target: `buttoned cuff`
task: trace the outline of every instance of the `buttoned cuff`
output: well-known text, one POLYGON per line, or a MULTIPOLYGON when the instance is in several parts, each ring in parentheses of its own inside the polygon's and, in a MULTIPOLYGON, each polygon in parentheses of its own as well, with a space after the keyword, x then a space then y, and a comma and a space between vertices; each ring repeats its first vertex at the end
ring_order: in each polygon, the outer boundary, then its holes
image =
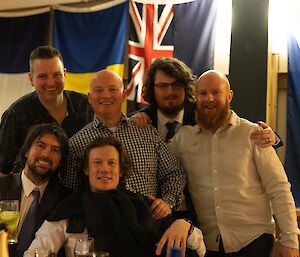
POLYGON ((298 236, 300 234, 300 230, 298 228, 296 232, 288 232, 280 233, 280 238, 279 242, 283 245, 289 247, 297 249, 299 249, 299 245, 298 236))
POLYGON ((176 201, 175 197, 174 197, 170 195, 167 195, 161 198, 166 202, 167 203, 168 203, 172 211, 177 208, 179 207, 176 205, 176 201))

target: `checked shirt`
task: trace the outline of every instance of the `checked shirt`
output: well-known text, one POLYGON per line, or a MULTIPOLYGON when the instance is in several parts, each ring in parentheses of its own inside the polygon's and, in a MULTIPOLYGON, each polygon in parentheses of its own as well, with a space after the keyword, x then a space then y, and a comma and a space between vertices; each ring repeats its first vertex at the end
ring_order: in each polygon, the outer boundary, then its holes
POLYGON ((69 140, 70 146, 70 150, 66 167, 65 167, 61 178, 63 185, 74 190, 78 190, 80 185, 79 176, 80 172, 84 172, 79 164, 83 156, 83 151, 90 142, 97 138, 102 137, 113 136, 120 140, 126 149, 133 161, 133 168, 131 176, 127 181, 128 188, 143 195, 152 195, 156 197, 161 198, 173 206, 178 207, 183 198, 183 190, 186 184, 186 175, 182 167, 162 138, 154 127, 150 126, 142 128, 135 125, 127 118, 123 116, 116 130, 113 132, 102 122, 95 117, 93 121, 87 125, 77 133, 69 140))

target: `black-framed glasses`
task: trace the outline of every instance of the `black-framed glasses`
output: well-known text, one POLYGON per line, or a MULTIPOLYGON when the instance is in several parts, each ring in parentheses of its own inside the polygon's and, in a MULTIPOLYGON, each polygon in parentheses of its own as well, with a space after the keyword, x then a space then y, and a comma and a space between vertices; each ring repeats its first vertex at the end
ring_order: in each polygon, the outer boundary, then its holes
POLYGON ((173 81, 175 82, 167 83, 160 83, 154 84, 154 86, 161 90, 166 91, 169 87, 170 86, 171 86, 173 90, 178 90, 182 88, 183 88, 183 84, 177 81, 173 81))

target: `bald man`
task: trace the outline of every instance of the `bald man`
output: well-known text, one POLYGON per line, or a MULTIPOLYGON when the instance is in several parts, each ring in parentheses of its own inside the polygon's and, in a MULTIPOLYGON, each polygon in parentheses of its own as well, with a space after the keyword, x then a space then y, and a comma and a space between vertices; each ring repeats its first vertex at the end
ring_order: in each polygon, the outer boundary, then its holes
MULTIPOLYGON (((120 140, 125 147, 133 161, 133 169, 132 174, 128 181, 128 188, 149 197, 152 202, 151 208, 153 216, 158 219, 170 214, 172 210, 177 208, 183 199, 183 190, 186 184, 186 175, 177 159, 160 136, 158 132, 154 127, 150 126, 142 128, 137 126, 122 114, 122 104, 126 97, 126 92, 121 77, 112 71, 106 70, 100 70, 91 81, 88 99, 93 109, 95 116, 93 121, 82 129, 69 140, 70 146, 70 153, 62 182, 65 186, 77 191, 80 187, 82 170, 78 164, 83 155, 83 149, 92 141, 97 138, 102 137, 113 136, 120 140)), ((109 179, 109 175, 105 178, 100 177, 96 179, 109 179)))
POLYGON ((224 256, 255 257, 269 257, 273 248, 275 225, 272 217, 273 213, 281 231, 280 238, 280 256, 285 257, 299 256, 298 249, 298 233, 296 213, 294 200, 290 191, 290 186, 283 167, 273 148, 262 148, 254 144, 249 137, 250 133, 259 129, 258 125, 241 118, 229 107, 234 93, 230 88, 229 82, 225 75, 215 70, 210 70, 201 75, 197 81, 196 88, 196 105, 198 124, 194 126, 185 126, 178 131, 170 145, 182 163, 188 176, 188 185, 195 208, 198 221, 203 232, 206 246, 208 250, 206 257, 224 256))

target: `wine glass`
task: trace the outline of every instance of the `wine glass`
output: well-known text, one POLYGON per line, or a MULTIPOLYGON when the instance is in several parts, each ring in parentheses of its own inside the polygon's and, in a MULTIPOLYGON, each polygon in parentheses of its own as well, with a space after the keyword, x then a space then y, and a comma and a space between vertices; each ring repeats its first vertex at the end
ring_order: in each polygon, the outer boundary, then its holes
POLYGON ((95 251, 94 250, 94 239, 90 237, 86 238, 81 238, 77 239, 76 243, 75 244, 74 253, 75 257, 86 257, 90 256, 91 252, 95 251))
POLYGON ((0 223, 4 223, 7 225, 8 229, 8 244, 13 244, 17 243, 17 241, 18 225, 20 216, 19 209, 19 201, 17 200, 1 200, 0 203, 0 223))

